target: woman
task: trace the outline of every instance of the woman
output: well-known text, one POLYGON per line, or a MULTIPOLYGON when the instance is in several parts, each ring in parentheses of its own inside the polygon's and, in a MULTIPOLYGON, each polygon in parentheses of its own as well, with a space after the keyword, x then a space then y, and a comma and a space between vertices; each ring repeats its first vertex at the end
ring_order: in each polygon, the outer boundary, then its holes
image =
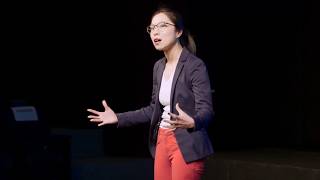
POLYGON ((155 63, 153 71, 153 85, 152 100, 149 106, 137 110, 117 114, 107 105, 106 101, 102 101, 105 111, 101 112, 90 109, 87 110, 93 114, 88 116, 90 121, 99 123, 98 126, 117 123, 119 127, 130 126, 139 123, 150 122, 149 144, 150 152, 155 159, 154 164, 154 176, 155 180, 192 180, 200 179, 204 171, 204 159, 214 152, 209 138, 207 134, 207 128, 214 115, 212 107, 212 100, 210 82, 206 67, 203 61, 195 56, 195 44, 192 38, 184 28, 181 16, 176 12, 167 8, 160 8, 153 14, 150 26, 146 27, 155 48, 164 53, 164 57, 155 63))

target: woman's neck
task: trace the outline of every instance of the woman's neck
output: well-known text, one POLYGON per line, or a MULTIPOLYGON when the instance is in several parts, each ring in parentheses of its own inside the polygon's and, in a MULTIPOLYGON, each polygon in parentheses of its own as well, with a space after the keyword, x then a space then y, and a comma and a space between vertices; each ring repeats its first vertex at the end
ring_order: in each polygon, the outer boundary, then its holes
POLYGON ((183 48, 180 43, 177 43, 174 45, 168 50, 164 52, 168 64, 173 65, 177 64, 180 56, 183 49, 183 48))

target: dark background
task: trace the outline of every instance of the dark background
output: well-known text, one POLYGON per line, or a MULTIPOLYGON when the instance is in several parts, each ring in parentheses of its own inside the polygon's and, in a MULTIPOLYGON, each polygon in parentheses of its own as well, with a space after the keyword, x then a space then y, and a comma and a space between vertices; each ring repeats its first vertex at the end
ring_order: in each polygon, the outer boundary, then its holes
MULTIPOLYGON (((193 34, 198 48, 197 55, 204 60, 208 68, 212 85, 215 90, 213 98, 216 114, 214 122, 210 127, 209 132, 216 151, 264 147, 273 147, 318 150, 320 146, 319 93, 318 69, 315 54, 318 34, 314 2, 298 0, 226 1, 180 1, 166 1, 185 16, 186 25, 193 34)), ((34 3, 8 5, 4 18, 2 50, 0 96, 4 108, 10 107, 15 100, 23 100, 28 104, 36 106, 41 115, 41 120, 46 128, 94 129, 98 127, 88 122, 86 108, 102 110, 101 99, 106 99, 110 107, 116 112, 132 110, 148 105, 151 96, 153 63, 163 55, 154 49, 146 30, 152 12, 161 1, 122 1, 108 2, 101 4, 76 2, 72 3, 61 3, 55 2, 42 4, 34 3)), ((103 127, 107 155, 132 156, 149 156, 147 145, 148 124, 119 130, 112 125, 103 127)), ((10 122, 2 123, 5 129, 10 122)))

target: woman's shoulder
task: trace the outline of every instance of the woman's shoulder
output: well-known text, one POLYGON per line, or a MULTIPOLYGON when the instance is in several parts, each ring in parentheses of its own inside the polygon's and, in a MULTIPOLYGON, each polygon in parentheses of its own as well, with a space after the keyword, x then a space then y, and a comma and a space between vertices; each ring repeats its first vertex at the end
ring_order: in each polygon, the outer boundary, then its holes
POLYGON ((202 59, 195 54, 191 53, 187 48, 184 48, 181 55, 183 60, 181 61, 185 61, 185 60, 190 64, 194 65, 195 64, 202 64, 205 62, 202 59))
POLYGON ((163 57, 157 60, 156 61, 154 64, 154 68, 156 68, 161 64, 165 62, 165 57, 163 57))
POLYGON ((155 74, 158 70, 161 64, 165 61, 165 57, 164 57, 162 58, 161 58, 156 61, 155 62, 153 67, 153 71, 155 74))
POLYGON ((206 65, 203 59, 196 55, 192 53, 189 53, 188 56, 187 60, 188 64, 190 64, 191 67, 195 67, 200 65, 201 66, 206 66, 206 65))

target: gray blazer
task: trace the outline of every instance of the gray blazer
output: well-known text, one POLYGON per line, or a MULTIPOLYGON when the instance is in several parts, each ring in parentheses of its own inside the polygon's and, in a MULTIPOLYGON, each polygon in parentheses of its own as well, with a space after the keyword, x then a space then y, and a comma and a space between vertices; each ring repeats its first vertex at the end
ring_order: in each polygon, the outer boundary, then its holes
MULTIPOLYGON (((214 112, 212 106, 212 99, 210 82, 206 66, 203 61, 184 48, 179 59, 173 79, 171 93, 171 112, 178 114, 175 108, 176 103, 179 103, 180 108, 193 118, 195 121, 195 127, 192 129, 177 128, 174 132, 180 149, 186 162, 192 162, 204 158, 213 153, 213 149, 207 131, 208 124, 213 120, 214 112)), ((152 99, 150 105, 137 110, 117 114, 118 120, 118 127, 125 127, 141 123, 150 122, 149 143, 149 148, 152 156, 154 157, 157 138, 157 134, 162 113, 162 108, 159 99, 159 93, 163 71, 166 63, 166 59, 162 58, 155 63, 153 71, 153 84, 152 99)))

